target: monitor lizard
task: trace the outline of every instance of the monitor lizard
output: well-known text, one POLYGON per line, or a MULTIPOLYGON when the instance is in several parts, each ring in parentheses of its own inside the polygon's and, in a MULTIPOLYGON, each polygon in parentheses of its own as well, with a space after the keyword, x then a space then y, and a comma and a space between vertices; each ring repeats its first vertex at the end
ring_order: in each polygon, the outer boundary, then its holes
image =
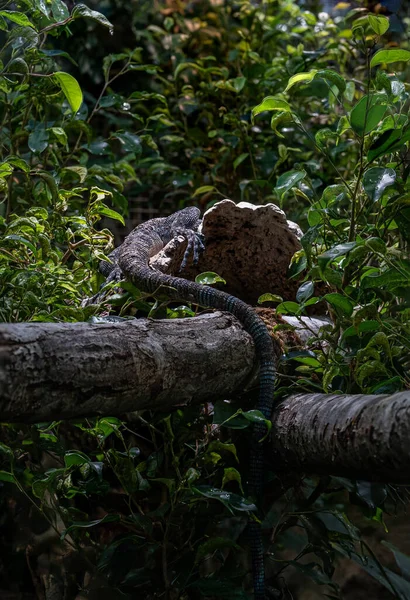
MULTIPOLYGON (((126 278, 142 291, 153 293, 160 288, 172 299, 187 301, 206 307, 228 311, 236 317, 253 339, 260 369, 259 374, 260 387, 257 408, 267 420, 271 418, 274 395, 275 375, 276 371, 272 339, 266 326, 251 307, 241 300, 222 291, 186 279, 165 274, 150 267, 149 262, 150 258, 155 255, 174 237, 181 235, 187 240, 187 245, 180 269, 185 267, 190 256, 197 262, 200 253, 204 248, 201 235, 198 231, 201 221, 199 208, 187 207, 167 217, 151 219, 137 226, 109 256, 110 262, 104 261, 100 262, 100 270, 106 277, 106 283, 126 278)), ((263 445, 260 440, 267 433, 264 423, 256 423, 253 428, 248 486, 249 495, 258 503, 261 498, 264 478, 263 445)), ((254 591, 254 600, 264 600, 265 596, 264 556, 260 524, 255 518, 251 518, 247 528, 251 547, 254 591)), ((98 294, 93 298, 98 300, 98 294)))

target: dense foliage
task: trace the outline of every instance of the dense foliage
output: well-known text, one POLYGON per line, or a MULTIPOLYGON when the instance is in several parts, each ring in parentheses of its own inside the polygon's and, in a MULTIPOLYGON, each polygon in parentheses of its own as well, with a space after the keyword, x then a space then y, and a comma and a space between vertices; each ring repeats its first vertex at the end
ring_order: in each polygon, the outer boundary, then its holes
MULTIPOLYGON (((124 7, 118 1, 98 5, 116 25, 115 29, 105 15, 79 3, 70 12, 63 0, 26 0, 1 6, 0 139, 0 320, 5 321, 84 321, 98 311, 97 306, 81 307, 81 300, 98 289, 97 262, 112 248, 112 234, 100 225, 101 218, 120 220, 139 206, 167 213, 196 201, 203 209, 223 197, 278 204, 305 229, 301 250, 292 261, 290 276, 301 280, 297 297, 278 304, 277 312, 300 315, 324 299, 334 322, 303 352, 285 354, 286 371, 279 392, 302 391, 389 393, 409 387, 410 262, 408 256, 410 210, 409 145, 410 141, 408 67, 410 51, 390 37, 388 18, 363 10, 342 10, 336 19, 298 7, 293 0, 248 1, 144 2, 124 7), (329 291, 325 296, 314 293, 325 284, 329 291)), ((243 487, 246 457, 238 450, 250 429, 245 418, 219 425, 228 417, 225 404, 215 406, 215 415, 194 407, 165 415, 94 419, 71 424, 49 423, 32 426, 3 426, 0 498, 6 515, 0 525, 2 548, 0 559, 1 586, 45 597, 75 598, 79 588, 90 598, 106 593, 109 597, 224 598, 247 598, 249 563, 242 534, 249 506, 243 487), (21 541, 13 541, 16 523, 24 534, 21 541)), ((263 529, 270 533, 271 583, 281 598, 292 588, 291 571, 297 569, 336 599, 340 590, 331 579, 338 556, 351 556, 398 598, 410 598, 409 559, 394 549, 403 577, 381 566, 347 516, 348 494, 366 518, 383 524, 382 511, 393 509, 388 487, 337 479, 292 481, 281 499, 274 473, 269 473, 263 529)), ((144 313, 157 309, 128 284, 126 295, 110 297, 110 306, 125 315, 131 306, 144 313)))

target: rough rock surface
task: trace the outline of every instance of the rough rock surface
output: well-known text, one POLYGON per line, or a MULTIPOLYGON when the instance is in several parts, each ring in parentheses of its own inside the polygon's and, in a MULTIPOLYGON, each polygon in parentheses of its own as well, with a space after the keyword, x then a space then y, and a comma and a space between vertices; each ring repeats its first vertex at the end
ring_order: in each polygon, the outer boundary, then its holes
MULTIPOLYGON (((299 239, 303 233, 295 223, 287 222, 285 214, 280 208, 273 204, 257 206, 246 202, 236 204, 230 200, 226 199, 217 203, 204 214, 202 232, 205 237, 206 248, 197 266, 190 265, 180 274, 185 278, 194 279, 197 274, 207 271, 215 272, 226 280, 226 284, 219 288, 238 297, 252 305, 256 304, 259 296, 267 292, 279 295, 288 300, 294 300, 296 291, 300 283, 287 279, 287 271, 293 254, 301 248, 299 239)), ((153 261, 153 266, 163 271, 174 272, 177 276, 183 248, 177 248, 178 244, 173 240, 153 261)))

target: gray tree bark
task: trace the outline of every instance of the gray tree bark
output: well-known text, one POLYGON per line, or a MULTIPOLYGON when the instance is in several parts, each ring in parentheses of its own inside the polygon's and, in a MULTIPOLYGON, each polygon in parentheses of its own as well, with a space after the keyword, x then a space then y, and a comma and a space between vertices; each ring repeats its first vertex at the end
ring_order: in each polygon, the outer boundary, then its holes
POLYGON ((179 404, 201 403, 229 396, 249 383, 256 371, 253 342, 234 317, 225 313, 215 313, 199 316, 194 319, 156 320, 141 319, 118 323, 89 324, 85 323, 38 323, 8 324, 0 326, 0 421, 36 422, 96 415, 110 415, 149 408, 163 410, 179 404))
MULTIPOLYGON (((156 321, 144 319, 119 323, 88 324, 84 323, 31 323, 0 325, 0 420, 4 422, 37 422, 97 415, 112 415, 146 408, 163 410, 193 402, 200 403, 233 396, 257 383, 257 367, 252 340, 233 316, 225 313, 212 313, 189 319, 156 321)), ((276 468, 300 472, 330 474, 377 481, 410 483, 410 391, 390 396, 359 396, 315 394, 294 396, 279 403, 272 415, 271 458, 276 468)), ((313 329, 321 324, 309 319, 309 328, 313 329)))
POLYGON ((273 464, 278 465, 280 470, 344 476, 349 478, 396 483, 410 483, 410 390, 392 395, 336 395, 328 394, 298 395, 282 401, 274 411, 272 419, 274 435, 272 437, 271 447, 273 464))

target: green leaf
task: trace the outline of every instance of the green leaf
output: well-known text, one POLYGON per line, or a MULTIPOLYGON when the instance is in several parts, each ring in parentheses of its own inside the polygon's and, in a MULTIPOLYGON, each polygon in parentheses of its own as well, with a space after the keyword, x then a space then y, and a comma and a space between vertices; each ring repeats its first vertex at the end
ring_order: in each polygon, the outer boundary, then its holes
POLYGON ((74 19, 81 18, 89 18, 108 28, 111 34, 113 33, 114 27, 112 23, 101 13, 90 9, 90 8, 83 4, 77 4, 74 8, 71 15, 74 19))
POLYGON ((206 185, 198 188, 197 188, 192 196, 193 197, 214 191, 216 191, 216 190, 215 186, 210 185, 206 185))
POLYGON ((226 484, 232 481, 235 481, 238 485, 242 493, 244 493, 243 491, 241 475, 237 469, 233 467, 228 467, 224 469, 224 473, 222 481, 222 489, 224 488, 226 484))
POLYGON ((91 528, 99 525, 105 523, 120 522, 120 515, 110 514, 106 514, 103 518, 90 521, 79 521, 75 522, 66 529, 61 535, 61 540, 64 540, 68 533, 76 529, 91 528))
POLYGON ((265 302, 275 302, 275 303, 284 301, 282 297, 274 294, 269 293, 265 293, 258 298, 257 303, 261 304, 265 302))
POLYGON ((85 454, 79 451, 73 451, 67 451, 64 456, 64 460, 66 467, 76 466, 90 463, 91 459, 85 454))
POLYGON ((390 268, 379 275, 368 275, 363 277, 361 281, 361 286, 365 289, 369 289, 387 287, 392 291, 396 290, 399 287, 409 287, 410 275, 404 271, 403 273, 398 271, 394 268, 390 268))
POLYGON ((386 50, 378 50, 372 58, 370 64, 370 68, 381 64, 389 64, 397 62, 406 62, 410 60, 410 51, 402 49, 388 49, 386 50))
POLYGON ((83 95, 80 87, 76 79, 71 75, 64 72, 58 71, 53 73, 54 78, 56 79, 62 90, 74 114, 78 111, 83 101, 83 95))
POLYGON ((68 140, 67 135, 62 127, 52 127, 48 129, 56 138, 62 145, 66 145, 68 140))
POLYGON ((393 168, 373 167, 366 171, 363 177, 363 187, 370 199, 375 202, 381 198, 385 189, 395 183, 396 177, 396 173, 393 168))
POLYGON ((247 79, 244 77, 238 77, 231 80, 230 81, 232 85, 238 94, 242 90, 245 84, 247 79))
POLYGON ((345 242, 347 243, 339 244, 318 256, 318 264, 322 271, 326 268, 327 264, 340 257, 345 255, 358 245, 356 242, 345 242))
POLYGON ((30 249, 36 257, 37 252, 36 247, 28 240, 19 235, 13 234, 4 237, 4 240, 11 240, 16 241, 21 243, 30 249))
POLYGON ((312 296, 313 296, 314 290, 314 285, 312 281, 307 281, 301 285, 297 291, 296 295, 296 299, 298 303, 303 303, 307 300, 312 296))
POLYGON ((198 494, 207 498, 218 500, 228 508, 239 511, 255 511, 256 507, 255 504, 239 495, 207 485, 196 486, 191 489, 198 494))
POLYGON ((30 167, 28 163, 23 159, 19 157, 15 156, 8 156, 6 160, 10 164, 16 168, 17 168, 27 173, 30 171, 30 167))
POLYGON ((352 102, 354 98, 355 90, 355 83, 352 81, 350 81, 346 83, 346 88, 344 92, 344 96, 348 102, 352 102))
POLYGON ((342 94, 346 89, 346 82, 340 74, 335 71, 328 69, 320 70, 315 74, 315 79, 322 78, 334 85, 338 88, 342 94))
POLYGON ((321 150, 326 149, 327 145, 327 141, 329 140, 336 143, 339 137, 337 133, 333 131, 328 128, 323 128, 318 131, 315 135, 315 141, 317 145, 321 150))
POLYGON ((266 419, 261 411, 256 409, 241 412, 246 420, 252 423, 263 425, 266 427, 266 434, 258 441, 263 442, 269 433, 272 426, 272 422, 268 419, 266 419))
POLYGON ((275 190, 280 198, 283 199, 284 195, 292 188, 296 186, 306 175, 306 172, 303 170, 293 170, 287 172, 283 174, 278 178, 275 190))
POLYGON ((286 101, 279 99, 274 96, 268 96, 258 105, 252 109, 252 122, 254 117, 263 112, 268 111, 280 111, 291 112, 291 107, 286 101))
POLYGON ((277 136, 282 138, 286 137, 278 130, 279 125, 285 125, 286 123, 293 122, 293 117, 292 113, 282 111, 273 114, 271 120, 270 126, 277 136))
POLYGON ((99 214, 121 222, 122 225, 125 226, 125 222, 123 217, 122 215, 103 204, 99 204, 97 208, 99 214))
POLYGON ((117 133, 113 136, 121 141, 123 147, 126 152, 134 152, 138 156, 140 156, 142 152, 142 146, 140 138, 138 135, 127 132, 117 133))
POLYGON ((316 75, 317 71, 318 70, 314 69, 309 72, 304 72, 291 76, 286 87, 284 91, 286 92, 297 83, 308 83, 312 81, 316 75))
POLYGON ((249 156, 249 153, 242 153, 234 160, 233 165, 235 171, 239 165, 249 156))
POLYGON ((49 139, 49 133, 45 128, 44 124, 41 123, 36 125, 35 129, 30 133, 28 140, 28 146, 32 152, 41 154, 47 147, 49 139))
POLYGON ((396 563, 400 570, 403 577, 408 581, 410 581, 410 557, 402 552, 389 542, 382 540, 382 544, 391 550, 395 557, 396 563))
POLYGON ((67 19, 69 16, 69 12, 67 7, 65 3, 61 0, 52 0, 51 5, 53 16, 56 20, 57 21, 61 21, 67 19))
POLYGON ((8 162, 4 162, 0 164, 0 178, 4 178, 10 176, 13 171, 13 166, 8 162))
POLYGON ((13 474, 9 472, 1 470, 0 471, 0 481, 3 481, 12 483, 16 483, 16 480, 13 474))
POLYGON ((403 129, 400 128, 390 129, 386 131, 371 144, 367 157, 370 162, 384 155, 400 150, 406 142, 410 141, 410 127, 403 129))
POLYGON ((244 429, 249 427, 249 422, 244 418, 242 413, 237 410, 237 408, 230 403, 222 401, 217 401, 214 406, 213 422, 215 425, 224 426, 228 427, 232 429, 244 429))
POLYGON ((384 16, 380 15, 375 15, 369 14, 368 17, 369 23, 374 32, 379 35, 383 35, 389 28, 390 23, 388 18, 384 16))
POLYGON ((211 285, 217 283, 221 283, 226 284, 226 281, 216 273, 214 272, 204 272, 196 276, 195 281, 197 283, 205 285, 211 285))
POLYGON ((35 27, 24 13, 15 11, 2 10, 0 12, 0 16, 4 17, 13 22, 24 27, 30 27, 36 29, 35 27))
POLYGON ((276 314, 295 314, 299 313, 300 309, 300 307, 298 303, 290 301, 286 301, 279 304, 276 308, 276 314))
POLYGON ((346 297, 336 293, 331 293, 326 295, 322 298, 334 307, 334 308, 339 309, 348 316, 352 316, 354 306, 352 302, 346 297))
POLYGON ((373 130, 383 117, 387 109, 388 98, 386 93, 376 93, 372 95, 366 95, 355 105, 350 114, 350 124, 354 131, 361 136, 373 130))

